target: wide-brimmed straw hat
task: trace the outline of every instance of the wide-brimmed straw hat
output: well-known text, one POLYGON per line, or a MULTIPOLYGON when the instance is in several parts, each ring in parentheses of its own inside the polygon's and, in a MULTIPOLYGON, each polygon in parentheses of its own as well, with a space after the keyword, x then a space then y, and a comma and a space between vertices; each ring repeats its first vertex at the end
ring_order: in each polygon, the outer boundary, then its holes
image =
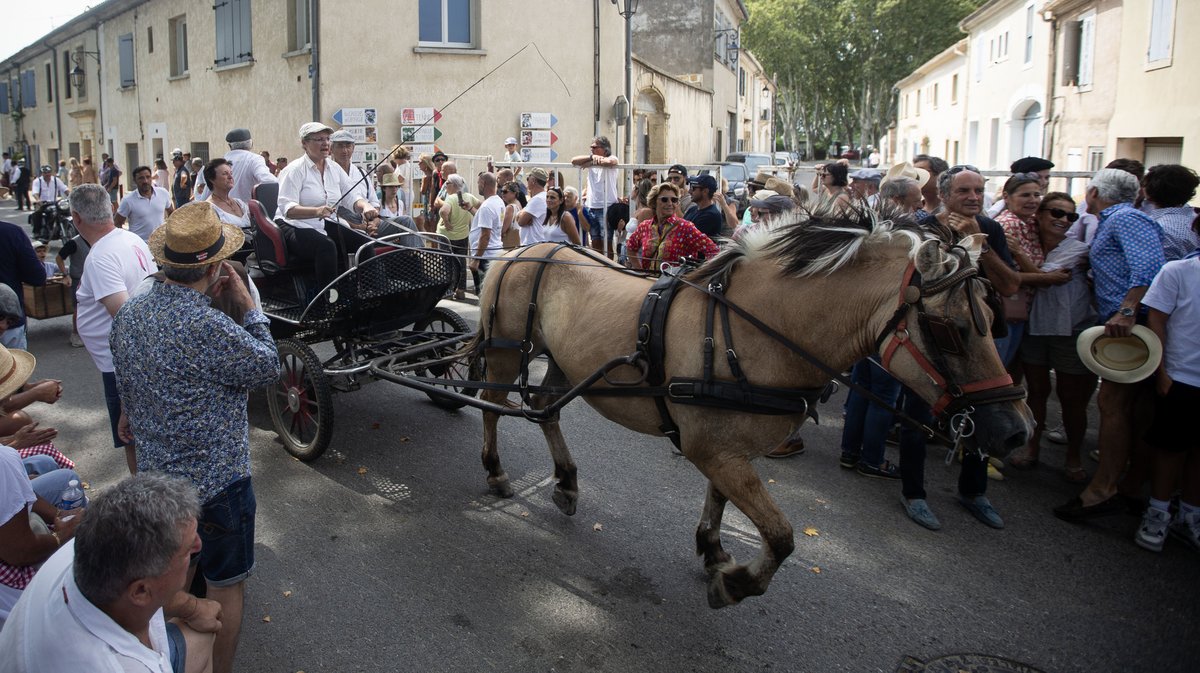
POLYGON ((399 180, 395 173, 388 172, 383 174, 380 180, 380 187, 400 187, 401 185, 399 180))
POLYGON ((21 388, 31 376, 36 364, 36 359, 32 354, 24 350, 10 349, 0 345, 0 399, 6 398, 21 388))
POLYGON ((881 183, 897 178, 904 177, 914 179, 918 184, 918 186, 923 188, 928 182, 931 176, 927 170, 915 166, 908 162, 902 162, 891 167, 883 177, 881 183))
POLYGON ((765 179, 764 186, 765 189, 790 198, 794 196, 794 191, 791 185, 787 181, 773 175, 765 179))
POLYGON ((1104 326, 1096 326, 1083 331, 1079 336, 1076 343, 1077 352, 1083 363, 1088 369, 1103 379, 1118 383, 1134 383, 1144 380, 1156 371, 1162 360, 1162 345, 1156 334, 1146 327, 1135 324, 1129 337, 1106 337, 1104 326))
POLYGON ((227 258, 240 249, 244 242, 244 234, 238 226, 221 222, 214 207, 206 201, 189 203, 175 210, 160 227, 151 234, 148 244, 154 258, 160 265, 182 268, 195 268, 209 265, 227 258))

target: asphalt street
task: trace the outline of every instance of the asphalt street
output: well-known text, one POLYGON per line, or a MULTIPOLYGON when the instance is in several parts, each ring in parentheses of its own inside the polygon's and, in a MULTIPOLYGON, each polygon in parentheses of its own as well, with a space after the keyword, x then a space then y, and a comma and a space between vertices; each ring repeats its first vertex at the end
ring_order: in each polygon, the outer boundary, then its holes
MULTIPOLYGON (((1000 532, 983 526, 954 501, 956 469, 942 466, 943 451, 931 447, 927 475, 930 504, 944 524, 933 533, 908 521, 899 504, 899 482, 866 478, 837 466, 842 395, 822 408, 822 425, 804 430, 808 452, 786 460, 760 460, 756 467, 796 530, 796 551, 779 570, 767 594, 718 611, 706 607, 704 576, 692 542, 706 487, 699 473, 663 439, 638 435, 605 420, 580 401, 565 408, 562 427, 578 464, 581 496, 576 516, 567 518, 550 501, 553 467, 538 426, 512 417, 501 422, 501 457, 518 493, 507 501, 488 495, 480 461, 481 419, 478 411, 443 412, 420 393, 381 381, 335 397, 334 447, 312 464, 290 458, 275 437, 262 392, 251 395, 251 443, 258 506, 255 574, 249 579, 238 671, 293 673, 297 671, 813 671, 1197 671, 1200 555, 1172 539, 1160 555, 1141 550, 1131 540, 1139 519, 1127 514, 1078 526, 1055 520, 1050 511, 1079 490, 1061 477, 1062 447, 1047 443, 1040 467, 1028 473, 1006 468, 1007 480, 989 482, 989 495, 1008 525, 1000 532)), ((56 405, 30 407, 36 419, 59 430, 57 445, 74 459, 94 494, 126 475, 123 454, 112 449, 99 376, 85 350, 69 347, 70 318, 29 321, 30 350, 39 358, 34 377, 63 379, 65 395, 56 405)), ((731 506, 722 532, 728 549, 743 561, 757 554, 757 531, 731 506)), ((25 224, 8 201, 0 219, 25 224)), ((473 321, 474 304, 447 302, 473 321)), ((1087 448, 1095 447, 1094 406, 1087 448)))

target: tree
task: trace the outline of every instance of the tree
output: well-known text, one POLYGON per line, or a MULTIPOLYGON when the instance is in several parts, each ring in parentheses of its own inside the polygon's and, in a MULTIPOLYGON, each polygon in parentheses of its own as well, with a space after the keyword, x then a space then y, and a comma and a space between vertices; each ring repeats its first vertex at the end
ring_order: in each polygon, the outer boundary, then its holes
POLYGON ((808 136, 808 155, 813 156, 814 145, 823 147, 836 140, 852 141, 857 131, 860 146, 876 143, 894 117, 893 85, 925 62, 963 37, 956 24, 981 5, 984 0, 745 0, 751 17, 743 29, 743 42, 778 79, 779 123, 794 148, 801 130, 808 136))

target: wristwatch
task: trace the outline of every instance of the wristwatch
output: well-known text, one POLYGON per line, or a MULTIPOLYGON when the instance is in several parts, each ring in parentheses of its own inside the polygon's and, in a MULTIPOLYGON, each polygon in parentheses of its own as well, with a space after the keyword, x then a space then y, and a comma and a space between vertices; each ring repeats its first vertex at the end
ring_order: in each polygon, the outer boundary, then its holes
POLYGON ((1133 317, 1136 313, 1135 309, 1128 307, 1122 307, 1117 311, 1121 316, 1128 317, 1133 317))

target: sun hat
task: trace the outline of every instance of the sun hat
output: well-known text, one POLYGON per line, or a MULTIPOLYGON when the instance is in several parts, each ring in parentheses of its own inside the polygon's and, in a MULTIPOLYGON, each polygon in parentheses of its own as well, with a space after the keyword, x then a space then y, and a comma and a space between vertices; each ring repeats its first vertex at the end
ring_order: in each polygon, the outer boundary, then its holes
POLYGON ((515 137, 510 137, 506 138, 503 144, 507 146, 508 145, 516 145, 517 141, 515 137))
POLYGON ((756 207, 762 207, 766 205, 766 199, 780 195, 773 190, 765 189, 760 189, 755 193, 754 197, 749 200, 749 205, 756 207))
POLYGON ((380 181, 380 187, 400 187, 400 181, 394 172, 386 172, 382 177, 380 181))
POLYGON ((790 198, 794 196, 794 191, 792 185, 780 178, 775 176, 769 176, 763 184, 765 189, 773 192, 779 195, 788 197, 790 198))
POLYGON ((355 138, 352 133, 345 129, 339 129, 332 134, 330 138, 331 143, 355 143, 355 138))
POLYGON ((0 345, 0 399, 6 398, 21 388, 30 377, 36 364, 36 358, 30 353, 24 350, 10 349, 0 345))
POLYGON ((326 131, 333 133, 332 128, 320 122, 308 122, 302 125, 299 130, 299 137, 302 142, 304 140, 309 136, 316 133, 326 131))
POLYGON ((160 265, 182 268, 197 268, 218 262, 230 256, 242 247, 245 236, 239 226, 221 222, 214 207, 206 201, 189 203, 175 210, 162 225, 151 234, 148 244, 154 258, 160 265))
POLYGON ((902 162, 891 167, 883 178, 881 182, 886 182, 893 179, 904 177, 915 180, 918 184, 918 186, 923 188, 928 182, 930 178, 930 174, 927 170, 914 166, 908 162, 902 162))
POLYGON ((1103 379, 1118 383, 1134 383, 1145 379, 1156 371, 1162 360, 1162 343, 1154 333, 1143 325, 1135 325, 1129 337, 1106 337, 1104 326, 1096 326, 1083 331, 1079 336, 1076 343, 1077 352, 1084 365, 1091 371, 1103 379))

